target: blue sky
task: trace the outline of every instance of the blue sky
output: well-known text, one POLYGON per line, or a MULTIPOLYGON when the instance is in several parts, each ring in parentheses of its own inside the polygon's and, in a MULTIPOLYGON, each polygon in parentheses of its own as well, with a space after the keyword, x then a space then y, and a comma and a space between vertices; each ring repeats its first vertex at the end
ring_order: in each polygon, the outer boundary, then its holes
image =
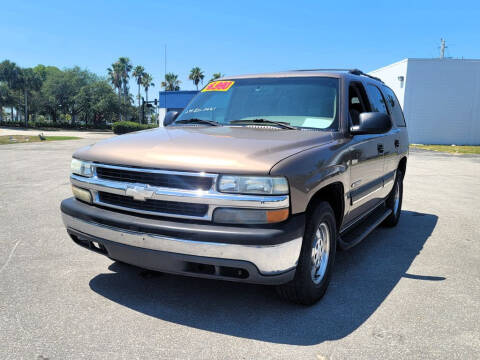
MULTIPOLYGON (((0 60, 9 59, 22 66, 33 66, 37 64, 54 65, 62 68, 77 65, 102 75, 106 75, 106 68, 120 56, 128 56, 134 65, 141 64, 153 75, 155 84, 159 85, 164 75, 164 44, 167 44, 167 71, 179 74, 183 89, 193 89, 193 84, 188 79, 188 72, 194 66, 200 66, 205 72, 207 81, 214 72, 230 74, 276 71, 298 68, 333 67, 358 67, 366 72, 408 57, 436 57, 441 36, 447 39, 447 55, 453 57, 480 58, 480 2, 476 1, 287 1, 159 1, 88 1, 30 1, 0 1, 0 60)), ((155 94, 159 89, 158 85, 150 94, 155 94)))

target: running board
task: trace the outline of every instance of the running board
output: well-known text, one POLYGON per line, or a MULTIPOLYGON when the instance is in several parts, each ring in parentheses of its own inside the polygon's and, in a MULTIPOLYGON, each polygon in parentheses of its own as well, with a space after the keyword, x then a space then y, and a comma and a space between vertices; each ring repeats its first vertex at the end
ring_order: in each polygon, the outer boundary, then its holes
POLYGON ((370 215, 359 225, 343 234, 339 236, 338 241, 339 245, 342 250, 346 250, 358 244, 363 240, 376 228, 392 213, 392 209, 386 209, 382 206, 381 206, 370 215))

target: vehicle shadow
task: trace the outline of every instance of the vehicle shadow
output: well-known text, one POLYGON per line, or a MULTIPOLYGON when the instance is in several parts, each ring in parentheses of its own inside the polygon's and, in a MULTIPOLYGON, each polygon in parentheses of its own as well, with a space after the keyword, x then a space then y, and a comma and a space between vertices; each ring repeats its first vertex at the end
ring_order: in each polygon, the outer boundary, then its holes
POLYGON ((405 274, 435 227, 438 219, 436 215, 404 211, 399 223, 395 229, 379 228, 360 244, 347 252, 338 252, 331 284, 324 298, 314 306, 306 307, 288 303, 278 298, 271 287, 185 277, 156 273, 119 263, 113 263, 109 268, 112 272, 98 275, 90 281, 91 289, 102 296, 139 312, 167 321, 187 326, 234 336, 276 343, 300 345, 310 345, 345 337, 355 330, 374 313, 402 277, 424 281, 442 281, 443 277, 433 277, 428 274, 405 274))

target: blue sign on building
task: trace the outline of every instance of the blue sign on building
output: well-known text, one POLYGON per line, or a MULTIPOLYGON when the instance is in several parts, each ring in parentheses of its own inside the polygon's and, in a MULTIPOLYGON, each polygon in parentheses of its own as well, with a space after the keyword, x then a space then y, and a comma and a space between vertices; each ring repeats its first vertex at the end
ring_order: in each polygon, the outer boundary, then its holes
POLYGON ((167 109, 166 111, 172 110, 179 111, 185 108, 190 101, 199 91, 161 91, 159 94, 159 108, 167 109))

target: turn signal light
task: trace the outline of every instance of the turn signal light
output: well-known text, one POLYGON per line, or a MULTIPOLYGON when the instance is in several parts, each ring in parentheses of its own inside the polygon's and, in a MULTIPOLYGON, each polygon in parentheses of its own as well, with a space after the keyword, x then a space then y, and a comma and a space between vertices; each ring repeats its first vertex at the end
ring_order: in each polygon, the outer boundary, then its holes
POLYGON ((267 222, 270 223, 274 223, 283 221, 287 219, 289 215, 289 210, 287 207, 286 209, 272 210, 267 210, 266 212, 267 218, 267 222))
POLYGON ((217 223, 232 224, 263 224, 280 222, 286 220, 289 215, 289 208, 275 210, 251 209, 233 208, 217 208, 213 215, 213 221, 217 223))

